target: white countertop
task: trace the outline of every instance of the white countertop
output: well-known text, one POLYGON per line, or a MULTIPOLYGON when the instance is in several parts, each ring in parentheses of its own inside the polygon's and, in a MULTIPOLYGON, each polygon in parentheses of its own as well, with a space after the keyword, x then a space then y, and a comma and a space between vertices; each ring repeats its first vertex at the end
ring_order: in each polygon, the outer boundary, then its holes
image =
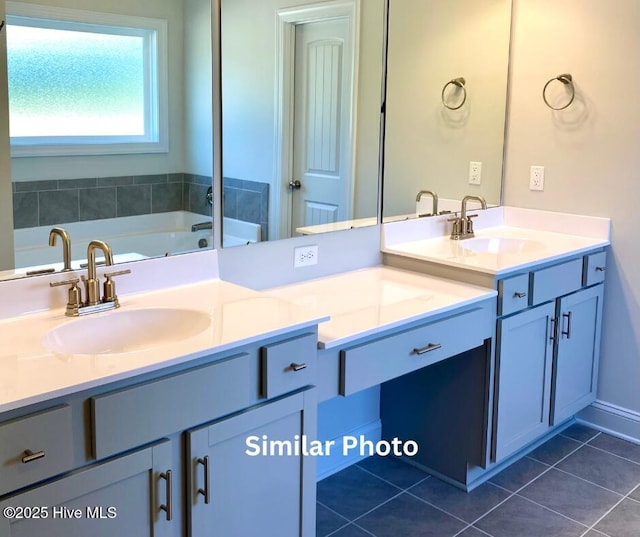
POLYGON ((526 269, 538 264, 555 260, 571 255, 576 255, 597 248, 606 246, 610 243, 605 240, 537 230, 501 226, 480 230, 475 233, 476 238, 500 238, 517 239, 536 242, 531 251, 525 248, 521 251, 510 253, 493 253, 473 251, 465 248, 465 241, 451 240, 448 236, 408 242, 384 248, 383 252, 429 261, 454 267, 468 269, 498 276, 516 270, 526 269))
POLYGON ((424 319, 497 296, 493 290, 387 267, 374 267, 272 289, 265 292, 297 304, 321 315, 329 315, 330 319, 319 325, 319 348, 331 348, 413 321, 424 319))
POLYGON ((492 253, 475 251, 467 248, 474 239, 450 240, 451 225, 446 217, 431 218, 413 222, 400 222, 383 226, 382 252, 427 261, 442 265, 470 270, 496 276, 500 276, 513 271, 527 269, 542 263, 552 262, 561 258, 581 254, 591 250, 608 246, 610 242, 610 220, 606 218, 592 217, 508 207, 500 207, 477 212, 478 217, 475 223, 475 237, 481 239, 505 239, 531 242, 518 251, 492 253))
POLYGON ((0 320, 0 412, 9 410, 171 366, 293 330, 315 325, 327 317, 308 308, 216 279, 149 292, 120 296, 121 309, 113 311, 93 314, 83 318, 69 318, 64 315, 64 309, 57 309, 0 320), (82 355, 69 355, 54 353, 46 348, 42 340, 47 332, 65 323, 78 323, 79 330, 84 319, 96 319, 132 310, 147 308, 180 308, 197 310, 210 316, 211 323, 205 330, 194 336, 150 349, 120 354, 82 355))

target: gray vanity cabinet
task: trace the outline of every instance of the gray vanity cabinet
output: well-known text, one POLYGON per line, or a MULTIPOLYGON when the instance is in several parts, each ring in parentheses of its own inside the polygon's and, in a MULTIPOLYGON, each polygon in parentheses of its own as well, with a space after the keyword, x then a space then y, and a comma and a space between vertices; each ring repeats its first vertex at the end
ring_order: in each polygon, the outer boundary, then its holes
POLYGON ((187 432, 187 450, 189 461, 187 476, 189 535, 193 537, 224 536, 262 537, 266 535, 290 536, 315 535, 315 480, 302 480, 303 475, 315 475, 314 457, 303 457, 296 449, 296 439, 315 439, 316 406, 313 390, 297 394, 191 431, 187 432), (257 452, 264 442, 289 442, 275 447, 273 452, 257 452))
POLYGON ((494 428, 492 461, 499 462, 544 435, 551 426, 559 425, 595 400, 596 393, 602 310, 603 277, 599 277, 595 284, 588 271, 594 257, 604 264, 604 251, 574 259, 502 280, 498 284, 504 317, 498 317, 496 351, 496 382, 494 390, 494 428), (521 305, 515 306, 514 300, 519 300, 521 305))
POLYGON ((96 537, 131 536, 168 537, 175 534, 166 510, 173 508, 166 495, 171 487, 165 470, 171 466, 171 451, 168 440, 153 446, 92 466, 0 502, 0 537, 33 537, 37 536, 64 537, 79 535, 96 537))

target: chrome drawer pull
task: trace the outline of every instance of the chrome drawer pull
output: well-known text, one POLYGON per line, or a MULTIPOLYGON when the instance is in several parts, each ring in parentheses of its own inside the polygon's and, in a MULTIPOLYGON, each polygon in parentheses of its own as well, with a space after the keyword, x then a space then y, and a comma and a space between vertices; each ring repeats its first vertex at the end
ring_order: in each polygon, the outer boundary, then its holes
POLYGON ((411 354, 415 354, 420 355, 439 349, 443 346, 440 344, 433 344, 431 343, 426 346, 421 348, 414 348, 411 354))
POLYGON ((28 449, 24 451, 24 455, 22 458, 22 463, 26 464, 45 457, 45 451, 32 452, 32 451, 28 449))
POLYGON ((197 461, 198 464, 202 464, 204 467, 204 488, 199 488, 197 493, 203 495, 205 504, 210 504, 210 497, 209 474, 209 456, 205 456, 204 458, 198 458, 197 461))
POLYGON ((291 363, 291 365, 290 366, 293 371, 296 372, 303 370, 307 368, 307 364, 305 363, 297 364, 299 363, 291 363))
POLYGON ((513 298, 517 298, 522 299, 520 298, 524 298, 528 295, 524 292, 516 292, 513 294, 513 298))
POLYGON ((552 341, 555 342, 556 338, 556 320, 555 318, 551 318, 550 320, 551 324, 551 336, 548 338, 552 341))
MULTIPOLYGON (((567 330, 562 330, 562 335, 566 336, 569 340, 571 336, 571 328, 572 312, 567 312, 569 313, 563 313, 563 319, 566 318, 567 320, 567 330)), ((563 324, 564 326, 564 322, 563 320, 563 324)))
POLYGON ((171 522, 172 518, 172 471, 167 469, 167 473, 160 473, 160 478, 165 479, 166 481, 166 504, 160 505, 160 510, 166 511, 166 520, 171 522))
POLYGON ((595 269, 596 272, 604 272, 606 271, 606 267, 604 266, 596 266, 595 269))

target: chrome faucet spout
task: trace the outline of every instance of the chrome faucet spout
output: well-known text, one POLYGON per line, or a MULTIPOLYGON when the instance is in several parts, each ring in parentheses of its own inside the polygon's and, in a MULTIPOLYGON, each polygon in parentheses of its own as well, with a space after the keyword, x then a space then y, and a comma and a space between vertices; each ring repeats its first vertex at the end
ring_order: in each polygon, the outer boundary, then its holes
POLYGON ((71 271, 71 240, 67 231, 62 228, 54 227, 50 230, 48 246, 55 246, 57 242, 57 237, 60 237, 62 241, 63 257, 63 272, 71 271))
POLYGON ((466 220, 467 202, 472 200, 477 201, 481 204, 482 209, 487 209, 486 200, 482 196, 472 195, 467 195, 462 199, 461 210, 461 218, 463 221, 466 220))
POLYGON ((432 215, 438 215, 438 195, 434 191, 428 190, 422 190, 417 193, 416 199, 417 204, 421 199, 423 195, 431 195, 433 203, 432 208, 432 215))

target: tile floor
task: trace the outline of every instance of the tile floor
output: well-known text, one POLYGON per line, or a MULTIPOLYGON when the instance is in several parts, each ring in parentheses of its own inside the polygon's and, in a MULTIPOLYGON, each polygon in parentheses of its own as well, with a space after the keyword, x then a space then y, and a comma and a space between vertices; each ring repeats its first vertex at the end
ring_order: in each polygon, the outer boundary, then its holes
POLYGON ((487 537, 640 537, 640 446, 576 424, 565 430, 470 493, 463 492, 407 464, 388 458, 369 458, 318 483, 317 537, 487 537))

